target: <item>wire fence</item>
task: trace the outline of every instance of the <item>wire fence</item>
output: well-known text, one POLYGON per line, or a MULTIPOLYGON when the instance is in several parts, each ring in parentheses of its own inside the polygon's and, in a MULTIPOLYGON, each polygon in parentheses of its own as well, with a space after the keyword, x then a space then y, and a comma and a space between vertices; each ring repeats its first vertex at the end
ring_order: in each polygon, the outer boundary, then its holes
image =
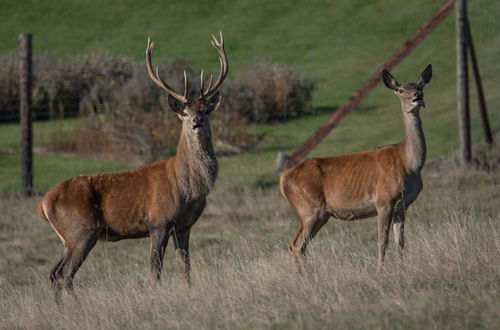
MULTIPOLYGON (((34 55, 33 92, 33 104, 32 108, 34 120, 58 119, 112 110, 113 104, 123 105, 123 100, 128 99, 130 103, 140 103, 138 111, 147 111, 146 106, 152 104, 145 101, 146 98, 159 98, 159 89, 155 88, 147 75, 143 62, 126 57, 102 52, 89 53, 91 54, 75 55, 53 59, 45 55, 34 55)), ((0 123, 13 122, 18 121, 18 89, 19 79, 17 71, 19 64, 17 53, 11 52, 0 57, 0 123)), ((266 61, 267 66, 255 65, 253 70, 263 74, 263 78, 273 79, 277 94, 289 94, 310 99, 310 92, 314 87, 314 83, 298 72, 292 71, 286 67, 266 61), (288 86, 295 89, 305 87, 306 91, 282 91, 286 84, 276 87, 277 81, 289 78, 288 86)), ((196 90, 200 72, 191 67, 191 61, 186 59, 173 59, 155 58, 155 62, 159 64, 160 73, 177 90, 183 89, 183 71, 187 69, 191 92, 196 90)), ((271 109, 272 116, 279 118, 293 115, 286 109, 293 108, 293 112, 306 112, 307 106, 302 110, 295 106, 297 97, 292 100, 287 99, 288 106, 281 112, 271 109)), ((225 83, 223 87, 232 94, 244 92, 241 81, 234 83, 225 83)), ((246 87, 252 86, 253 92, 260 88, 254 81, 260 78, 250 75, 245 82, 246 87)), ((264 117, 254 110, 249 116, 255 122, 264 117)), ((231 61, 231 65, 238 66, 238 61, 231 61)))

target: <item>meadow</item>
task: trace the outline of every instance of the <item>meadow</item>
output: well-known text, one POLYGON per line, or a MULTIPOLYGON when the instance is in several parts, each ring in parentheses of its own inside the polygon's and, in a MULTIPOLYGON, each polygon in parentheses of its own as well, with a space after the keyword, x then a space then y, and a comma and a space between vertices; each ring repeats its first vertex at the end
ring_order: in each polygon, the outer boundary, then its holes
MULTIPOLYGON (((375 1, 200 1, 160 3, 152 1, 132 2, 94 1, 20 1, 5 2, 0 12, 0 53, 14 49, 18 32, 32 30, 35 34, 35 51, 56 57, 99 50, 142 59, 148 34, 158 42, 158 56, 190 58, 194 68, 217 72, 217 60, 208 40, 210 33, 223 29, 230 61, 230 76, 234 76, 264 58, 302 69, 318 81, 318 90, 314 97, 315 113, 277 125, 255 125, 248 128, 249 133, 264 137, 261 143, 251 151, 231 157, 219 157, 220 174, 205 211, 191 233, 193 288, 186 287, 175 263, 172 244, 168 248, 161 285, 153 285, 149 279, 149 239, 96 245, 74 280, 83 305, 79 307, 66 297, 65 310, 57 310, 47 283, 47 274, 61 252, 61 245, 53 230, 36 216, 36 206, 41 194, 59 181, 72 175, 130 168, 129 164, 66 155, 35 152, 35 197, 19 198, 19 125, 0 125, 0 328, 327 328, 420 329, 495 328, 500 322, 500 175, 498 170, 499 148, 475 145, 474 154, 484 166, 460 169, 451 156, 458 146, 455 101, 454 18, 452 13, 393 73, 399 81, 413 81, 429 62, 434 65, 434 78, 425 91, 427 107, 421 111, 429 150, 423 192, 408 212, 406 262, 404 270, 396 267, 394 248, 391 244, 383 272, 376 274, 376 220, 346 222, 331 220, 310 246, 307 270, 299 276, 285 248, 296 231, 297 221, 289 205, 279 193, 274 168, 277 151, 292 152, 389 56, 440 6, 433 0, 403 3, 395 0, 375 1)), ((401 140, 401 118, 399 102, 392 92, 380 85, 311 153, 314 157, 362 150, 401 140)), ((494 131, 500 129, 500 93, 500 72, 497 55, 500 44, 499 1, 469 1, 470 16, 494 131)), ((77 120, 34 123, 36 152, 47 142, 56 126, 71 134, 77 120)), ((474 98, 471 101, 473 137, 477 142, 482 136, 474 98)))
MULTIPOLYGON (((275 186, 264 188, 217 186, 209 198, 208 208, 193 230, 191 252, 194 285, 188 289, 176 265, 172 244, 168 248, 161 285, 154 285, 149 276, 149 240, 133 240, 96 245, 74 280, 82 306, 75 304, 69 296, 64 296, 66 304, 62 311, 56 307, 45 276, 60 252, 61 245, 49 225, 38 219, 34 211, 38 198, 27 199, 11 196, 0 199, 3 214, 0 224, 0 254, 7 257, 0 258, 0 328, 228 328, 283 328, 464 329, 495 329, 500 319, 498 293, 500 289, 500 213, 498 208, 500 172, 471 169, 465 172, 449 161, 443 164, 449 174, 437 172, 441 165, 435 162, 429 166, 422 195, 409 210, 406 230, 407 244, 404 269, 397 267, 395 248, 390 245, 384 271, 376 273, 376 220, 346 222, 331 220, 312 243, 305 272, 299 275, 285 248, 296 230, 295 217, 275 186)), ((500 154, 498 148, 484 152, 494 163, 500 154)))

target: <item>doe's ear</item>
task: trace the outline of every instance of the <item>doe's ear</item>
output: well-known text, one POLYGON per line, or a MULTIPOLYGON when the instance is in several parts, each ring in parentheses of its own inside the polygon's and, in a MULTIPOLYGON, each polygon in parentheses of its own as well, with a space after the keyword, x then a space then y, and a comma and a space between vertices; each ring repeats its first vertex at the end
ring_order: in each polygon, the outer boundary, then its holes
POLYGON ((417 83, 418 85, 422 87, 429 83, 431 81, 432 77, 432 66, 430 63, 424 70, 421 74, 417 83))
POLYGON ((386 87, 390 88, 388 89, 396 90, 400 85, 395 79, 389 72, 388 70, 384 69, 383 68, 382 75, 382 79, 386 87))
POLYGON ((221 96, 219 92, 217 91, 208 101, 207 103, 208 113, 211 113, 212 111, 217 110, 220 105, 221 100, 221 96))
POLYGON ((171 109, 173 111, 179 114, 182 114, 184 107, 184 103, 180 101, 179 101, 170 95, 168 95, 168 102, 171 109))

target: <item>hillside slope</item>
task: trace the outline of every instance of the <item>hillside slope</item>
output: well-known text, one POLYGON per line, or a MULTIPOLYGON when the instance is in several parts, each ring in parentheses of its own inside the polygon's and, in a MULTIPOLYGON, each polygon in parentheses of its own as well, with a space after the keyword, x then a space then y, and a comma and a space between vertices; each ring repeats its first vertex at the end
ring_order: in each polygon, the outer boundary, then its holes
MULTIPOLYGON (((230 1, 226 0, 177 2, 162 3, 154 1, 31 1, 24 0, 3 2, 0 14, 0 53, 14 49, 17 33, 30 30, 35 36, 35 53, 47 52, 54 57, 97 50, 132 56, 142 61, 146 39, 148 35, 158 42, 157 56, 190 58, 195 69, 206 68, 213 72, 217 70, 217 56, 209 42, 209 35, 219 30, 224 31, 230 62, 230 75, 234 77, 248 68, 257 61, 267 59, 288 64, 306 72, 319 81, 314 100, 318 115, 291 121, 283 125, 259 126, 254 128, 255 133, 266 133, 266 143, 249 154, 237 158, 223 159, 221 176, 245 173, 249 178, 272 172, 276 150, 292 151, 317 128, 337 106, 346 100, 374 70, 389 56, 441 5, 441 1, 428 0, 402 3, 396 0, 352 1, 230 1)), ((445 154, 457 147, 455 96, 455 39, 454 14, 452 13, 419 47, 392 72, 401 81, 413 81, 428 62, 434 65, 434 79, 425 91, 428 107, 422 112, 430 158, 445 154)), ((398 142, 401 137, 401 124, 399 103, 389 90, 381 85, 314 150, 313 155, 323 155, 357 151, 383 144, 398 142)), ((469 2, 469 11, 491 116, 493 129, 500 129, 500 113, 493 110, 500 106, 500 94, 494 92, 500 87, 500 68, 497 61, 497 53, 500 46, 500 23, 494 15, 500 11, 500 2, 491 0, 469 2)), ((475 99, 472 99, 473 138, 478 139, 481 134, 475 99)), ((475 96, 473 85, 471 96, 475 96)))

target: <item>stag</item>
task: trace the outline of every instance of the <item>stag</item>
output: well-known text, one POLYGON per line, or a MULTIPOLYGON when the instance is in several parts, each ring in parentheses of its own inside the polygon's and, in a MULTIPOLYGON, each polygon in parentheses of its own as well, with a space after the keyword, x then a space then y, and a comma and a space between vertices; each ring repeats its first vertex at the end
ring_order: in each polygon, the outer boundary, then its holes
POLYGON ((221 66, 220 74, 214 84, 212 75, 206 88, 202 70, 201 78, 200 97, 189 101, 188 78, 184 70, 184 94, 178 93, 166 83, 152 67, 151 58, 155 44, 148 39, 146 54, 146 64, 149 75, 155 84, 167 92, 169 105, 182 121, 182 128, 175 156, 130 170, 92 175, 80 175, 66 180, 58 184, 46 193, 39 205, 39 215, 51 225, 63 243, 63 251, 62 256, 49 273, 49 279, 55 294, 56 304, 62 305, 62 289, 76 298, 72 284, 75 274, 98 240, 113 241, 136 238, 151 237, 151 271, 154 279, 160 279, 163 260, 169 237, 173 236, 174 245, 185 279, 190 283, 189 237, 191 229, 205 208, 207 195, 214 185, 218 170, 217 162, 212 143, 209 116, 220 105, 220 94, 218 90, 228 73, 228 62, 221 32, 220 41, 212 34, 212 43, 218 52, 221 66))
POLYGON ((331 217, 343 220, 355 220, 378 216, 378 270, 382 265, 388 243, 390 227, 392 222, 399 257, 402 262, 403 257, 405 212, 411 203, 415 201, 423 187, 420 172, 424 165, 426 154, 426 145, 419 112, 425 105, 423 97, 423 88, 432 79, 432 68, 429 64, 419 77, 417 83, 399 84, 387 70, 383 70, 382 79, 386 86, 394 91, 400 100, 403 114, 404 139, 401 143, 381 147, 358 153, 319 158, 311 158, 282 173, 280 177, 280 189, 295 211, 299 219, 299 229, 294 239, 289 244, 289 250, 299 265, 308 244, 331 217))

